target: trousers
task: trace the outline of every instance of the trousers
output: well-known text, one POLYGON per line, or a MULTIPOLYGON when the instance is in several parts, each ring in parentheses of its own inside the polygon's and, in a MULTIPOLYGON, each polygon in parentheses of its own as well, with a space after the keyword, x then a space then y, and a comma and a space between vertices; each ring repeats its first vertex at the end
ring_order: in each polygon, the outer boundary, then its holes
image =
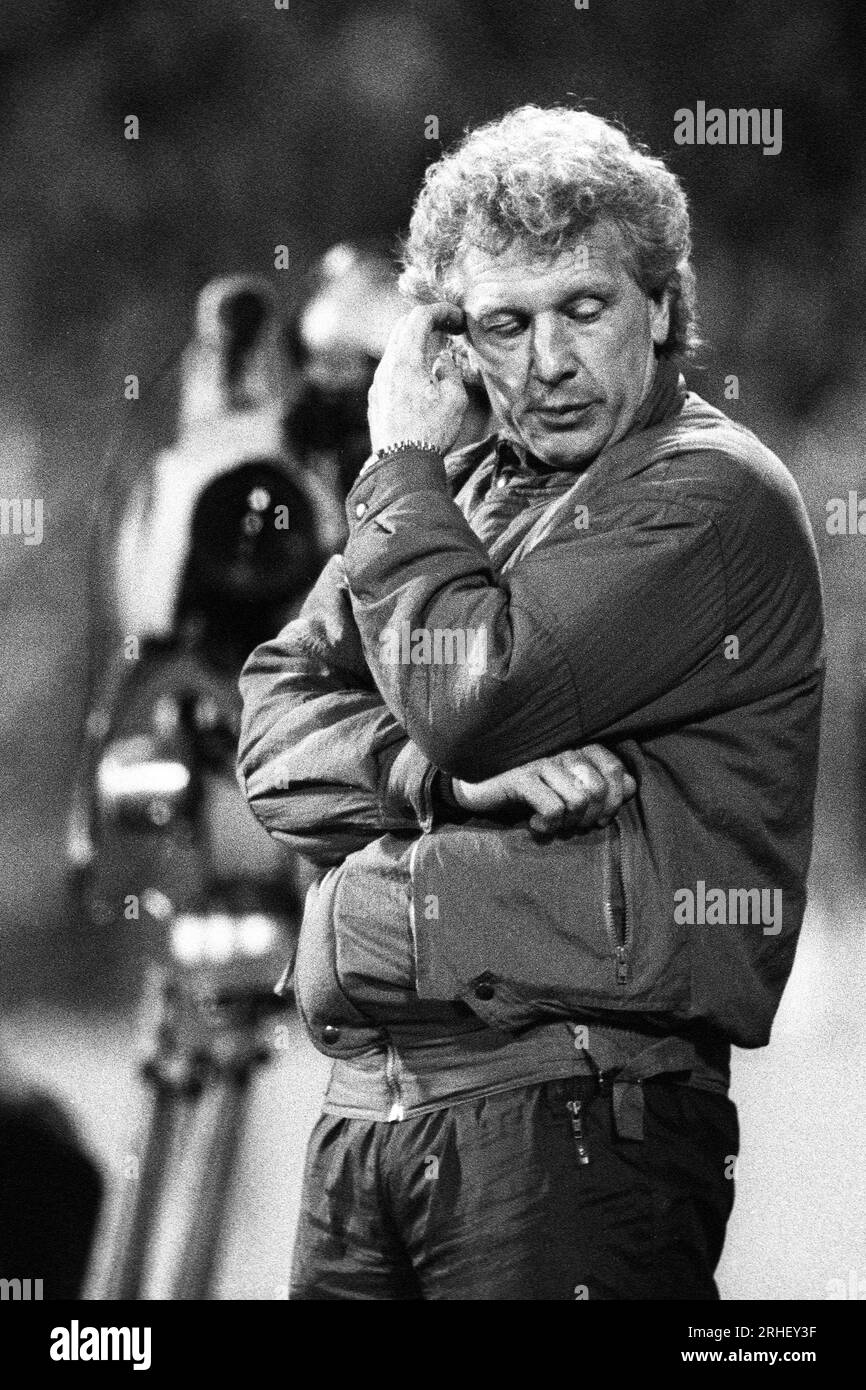
POLYGON ((716 1270, 734 1197, 733 1171, 740 1140, 736 1108, 728 1097, 662 1076, 644 1082, 644 1139, 621 1138, 614 1127, 610 1093, 597 1078, 583 1076, 531 1085, 448 1105, 393 1123, 322 1114, 308 1144, 289 1295, 291 1300, 717 1300, 716 1270))

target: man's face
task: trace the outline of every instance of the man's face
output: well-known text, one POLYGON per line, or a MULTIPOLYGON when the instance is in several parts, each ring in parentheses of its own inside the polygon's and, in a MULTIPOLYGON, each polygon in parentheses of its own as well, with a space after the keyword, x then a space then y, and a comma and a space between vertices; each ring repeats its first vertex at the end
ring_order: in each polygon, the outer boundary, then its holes
POLYGON ((501 256, 472 249, 461 259, 462 302, 466 315, 470 362, 479 370, 502 431, 552 468, 580 468, 627 432, 652 381, 655 367, 654 344, 664 343, 668 333, 669 313, 666 299, 660 304, 643 293, 627 269, 621 238, 614 224, 601 222, 555 259, 533 256, 531 246, 515 243, 501 256))

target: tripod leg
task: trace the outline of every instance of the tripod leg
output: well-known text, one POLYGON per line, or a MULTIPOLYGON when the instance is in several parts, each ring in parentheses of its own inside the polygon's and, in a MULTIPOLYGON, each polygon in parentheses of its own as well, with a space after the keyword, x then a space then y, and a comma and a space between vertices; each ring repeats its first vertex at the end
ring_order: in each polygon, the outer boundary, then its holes
POLYGON ((180 1116, 180 1108, 188 1104, 186 1099, 161 1089, 156 1094, 151 1107, 149 1121, 142 1133, 143 1153, 132 1200, 121 1214, 118 1238, 113 1244, 120 1253, 116 1263, 108 1269, 105 1291, 101 1296, 106 1299, 136 1300, 141 1298, 146 1263, 159 1210, 162 1187, 180 1116))
POLYGON ((225 1225, 229 1195, 248 1108, 252 1067, 247 1064, 240 1068, 231 1070, 218 1081, 218 1099, 213 1116, 206 1152, 200 1166, 200 1173, 191 1202, 190 1225, 174 1283, 171 1298, 181 1300, 204 1300, 211 1297, 213 1278, 225 1225))
POLYGON ((141 1013, 155 1042, 143 1074, 148 1086, 132 1149, 139 1162, 133 1185, 117 1204, 117 1214, 107 1231, 105 1249, 94 1266, 91 1299, 143 1299, 149 1261, 162 1210, 167 1179, 177 1150, 194 1121, 203 1080, 193 1058, 177 1053, 175 1031, 178 1014, 178 995, 163 972, 151 972, 141 1013))

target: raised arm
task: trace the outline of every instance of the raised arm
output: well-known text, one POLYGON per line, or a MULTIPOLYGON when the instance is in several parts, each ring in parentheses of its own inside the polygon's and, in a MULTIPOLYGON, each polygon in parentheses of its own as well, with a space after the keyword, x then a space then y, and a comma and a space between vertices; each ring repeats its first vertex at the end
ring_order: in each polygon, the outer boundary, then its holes
POLYGON ((389 707, 426 755, 458 778, 480 781, 539 757, 592 741, 636 737, 651 726, 697 716, 718 700, 718 675, 726 626, 725 573, 714 525, 673 501, 664 515, 658 505, 632 506, 630 519, 577 537, 564 525, 561 543, 546 544, 500 575, 448 492, 442 459, 432 452, 403 452, 387 457, 357 483, 349 499, 352 532, 344 555, 355 614, 370 668, 389 707), (393 661, 394 642, 403 634, 426 633, 432 643, 437 632, 464 642, 467 661, 393 661))

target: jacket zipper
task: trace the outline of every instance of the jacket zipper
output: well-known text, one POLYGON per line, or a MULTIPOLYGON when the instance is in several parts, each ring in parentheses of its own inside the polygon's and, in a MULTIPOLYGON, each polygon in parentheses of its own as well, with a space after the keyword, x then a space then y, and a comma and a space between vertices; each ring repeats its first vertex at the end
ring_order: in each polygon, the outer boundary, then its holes
POLYGON ((609 851, 605 861, 605 893, 604 910, 608 931, 614 951, 616 983, 624 988, 628 980, 630 936, 627 901, 623 871, 620 827, 614 819, 607 828, 609 851), (614 915, 613 900, 614 889, 616 889, 621 907, 621 925, 617 925, 614 915))
MULTIPOLYGON (((399 1069, 396 1052, 388 1034, 385 1068, 385 1079, 391 1103, 387 1121, 401 1121, 406 1117, 399 1077, 399 1069)), ((424 835, 432 832, 432 802, 429 807, 429 815, 422 824, 422 834, 413 843, 409 854, 408 873, 409 922, 413 948, 413 952, 417 953, 417 941, 414 899, 415 889, 415 860, 424 835)))
POLYGON ((420 807, 419 822, 423 834, 428 834, 432 832, 434 817, 433 792, 433 783, 439 769, 432 765, 423 776, 420 791, 420 807))
POLYGON ((385 1079, 391 1103, 387 1118, 388 1122, 399 1121, 405 1119, 405 1112, 399 1079, 397 1057, 389 1034, 387 1044, 385 1067, 385 1079))

